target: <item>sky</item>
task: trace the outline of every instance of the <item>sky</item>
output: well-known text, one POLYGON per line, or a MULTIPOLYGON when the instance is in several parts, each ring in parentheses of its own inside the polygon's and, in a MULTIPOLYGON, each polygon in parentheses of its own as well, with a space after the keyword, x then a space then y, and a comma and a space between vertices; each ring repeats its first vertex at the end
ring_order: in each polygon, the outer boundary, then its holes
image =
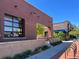
POLYGON ((40 10, 47 14, 51 17, 53 18, 53 22, 55 23, 62 22, 66 20, 68 20, 74 25, 79 25, 79 0, 25 0, 40 10))

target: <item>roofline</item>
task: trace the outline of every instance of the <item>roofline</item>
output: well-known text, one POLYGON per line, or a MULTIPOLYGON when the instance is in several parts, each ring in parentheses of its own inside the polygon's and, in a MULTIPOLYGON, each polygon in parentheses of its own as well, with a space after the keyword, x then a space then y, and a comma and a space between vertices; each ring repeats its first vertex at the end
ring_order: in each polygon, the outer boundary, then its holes
POLYGON ((33 7, 33 9, 34 7, 36 11, 37 10, 46 15, 52 19, 52 17, 45 13, 43 11, 32 5, 26 1, 24 0, 24 2, 33 7))
POLYGON ((70 21, 66 20, 66 21, 55 23, 52 24, 59 24, 67 22, 71 24, 70 21))

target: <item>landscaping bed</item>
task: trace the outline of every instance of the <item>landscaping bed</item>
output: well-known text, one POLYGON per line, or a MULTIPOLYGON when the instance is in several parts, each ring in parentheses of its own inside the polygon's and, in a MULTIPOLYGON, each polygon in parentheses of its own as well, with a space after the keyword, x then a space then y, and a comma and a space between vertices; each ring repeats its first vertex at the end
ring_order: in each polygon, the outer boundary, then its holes
POLYGON ((44 46, 36 48, 34 51, 28 50, 21 53, 19 53, 17 54, 12 57, 8 56, 4 57, 3 59, 24 59, 36 54, 43 51, 48 50, 46 49, 51 48, 49 46, 45 45, 44 46))
MULTIPOLYGON (((19 53, 13 56, 14 57, 7 56, 2 59, 24 59, 32 56, 46 50, 51 47, 47 45, 44 45, 44 46, 36 48, 34 51, 28 50, 21 53, 19 53)), ((61 44, 62 42, 63 41, 60 41, 56 42, 51 42, 50 44, 51 46, 55 46, 61 44)))

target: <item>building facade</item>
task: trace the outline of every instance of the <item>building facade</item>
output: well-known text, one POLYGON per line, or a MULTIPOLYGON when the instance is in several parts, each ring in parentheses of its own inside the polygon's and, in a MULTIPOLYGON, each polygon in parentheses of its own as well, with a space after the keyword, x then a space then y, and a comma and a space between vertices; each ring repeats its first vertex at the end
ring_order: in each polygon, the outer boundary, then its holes
POLYGON ((68 38, 69 32, 73 29, 73 25, 68 21, 66 21, 62 22, 53 24, 53 28, 54 32, 64 32, 65 33, 65 37, 68 38))
POLYGON ((23 0, 0 0, 0 41, 8 41, 19 40, 23 40, 36 39, 37 34, 36 31, 36 24, 39 23, 45 25, 47 28, 48 26, 48 34, 49 32, 48 37, 52 37, 52 29, 53 31, 52 26, 52 18, 47 15, 41 11, 29 4, 23 0))
POLYGON ((65 22, 58 23, 54 23, 53 25, 53 29, 56 33, 57 31, 60 32, 58 31, 64 32, 68 32, 72 30, 73 29, 73 25, 68 21, 63 21, 65 22))

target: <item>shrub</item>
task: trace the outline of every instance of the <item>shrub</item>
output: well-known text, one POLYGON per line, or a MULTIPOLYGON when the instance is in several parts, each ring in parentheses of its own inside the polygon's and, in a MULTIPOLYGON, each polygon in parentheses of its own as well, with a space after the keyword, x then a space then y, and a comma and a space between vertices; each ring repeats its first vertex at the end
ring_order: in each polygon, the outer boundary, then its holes
POLYGON ((54 38, 58 38, 62 40, 62 41, 66 39, 65 37, 65 33, 63 32, 54 32, 54 38))
POLYGON ((12 59, 12 57, 6 56, 8 57, 4 57, 3 59, 12 59))
POLYGON ((49 47, 46 45, 45 45, 40 48, 43 50, 47 50, 49 47))
POLYGON ((62 41, 58 41, 58 42, 49 43, 53 46, 55 46, 62 43, 62 41))
POLYGON ((20 54, 16 54, 13 58, 14 59, 24 59, 28 57, 32 54, 32 51, 30 50, 28 50, 20 54))
POLYGON ((33 52, 32 55, 36 54, 42 51, 41 48, 42 47, 40 47, 36 48, 33 52))
POLYGON ((23 59, 25 58, 21 55, 23 54, 17 54, 12 58, 15 59, 23 59))
POLYGON ((25 58, 29 57, 32 53, 32 51, 30 50, 28 50, 24 52, 23 51, 22 56, 25 58))

